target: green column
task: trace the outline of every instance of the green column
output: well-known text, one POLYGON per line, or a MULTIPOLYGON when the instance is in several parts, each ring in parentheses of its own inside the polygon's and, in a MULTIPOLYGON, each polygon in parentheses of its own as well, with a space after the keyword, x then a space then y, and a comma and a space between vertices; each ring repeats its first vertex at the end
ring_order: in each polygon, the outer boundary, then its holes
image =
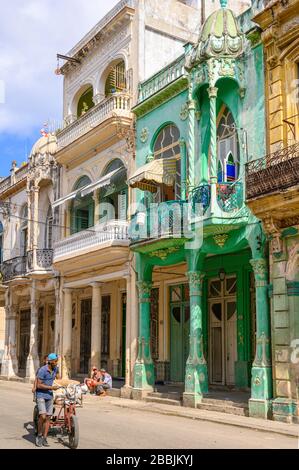
POLYGON ((184 139, 181 139, 180 142, 181 172, 181 200, 185 201, 187 198, 187 161, 186 144, 184 139))
POLYGON ((210 131, 211 135, 210 148, 210 173, 211 195, 211 215, 215 212, 217 201, 217 193, 216 189, 217 181, 217 108, 216 110, 218 88, 214 87, 210 87, 208 90, 210 101, 210 131))
POLYGON ((256 353, 252 368, 251 394, 251 398, 249 402, 249 412, 251 417, 258 417, 266 419, 269 417, 271 410, 271 400, 273 395, 272 378, 271 349, 271 331, 270 314, 268 292, 268 266, 265 258, 250 260, 254 271, 256 288, 256 353))
POLYGON ((198 271, 193 271, 188 273, 190 292, 190 343, 189 356, 186 365, 185 390, 183 398, 184 406, 196 407, 197 403, 201 402, 204 393, 208 393, 208 379, 207 364, 204 356, 203 333, 203 320, 202 297, 203 281, 204 275, 198 271))
POLYGON ((142 391, 148 392, 153 390, 153 386, 155 382, 154 371, 154 365, 151 357, 150 344, 150 302, 152 283, 149 281, 140 281, 137 283, 139 294, 139 326, 138 349, 138 354, 134 369, 134 387, 135 391, 140 391, 142 396, 142 391))

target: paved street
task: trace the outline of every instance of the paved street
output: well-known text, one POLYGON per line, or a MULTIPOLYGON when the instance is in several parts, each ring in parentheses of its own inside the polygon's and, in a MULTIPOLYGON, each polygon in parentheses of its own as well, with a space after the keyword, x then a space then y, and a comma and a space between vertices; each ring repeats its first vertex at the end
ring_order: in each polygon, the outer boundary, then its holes
MULTIPOLYGON (((298 448, 298 439, 281 435, 245 429, 221 424, 202 421, 195 421, 185 418, 148 413, 144 411, 121 408, 114 405, 112 399, 101 399, 97 397, 87 396, 83 408, 78 410, 80 426, 80 439, 79 448, 108 449, 181 449, 196 448, 200 449, 253 448, 294 449, 298 448)), ((31 388, 28 384, 0 382, 0 449, 29 449, 34 447, 34 437, 31 419, 33 406, 31 388)), ((60 442, 58 438, 50 437, 49 442, 52 448, 67 449, 67 445, 60 442)))

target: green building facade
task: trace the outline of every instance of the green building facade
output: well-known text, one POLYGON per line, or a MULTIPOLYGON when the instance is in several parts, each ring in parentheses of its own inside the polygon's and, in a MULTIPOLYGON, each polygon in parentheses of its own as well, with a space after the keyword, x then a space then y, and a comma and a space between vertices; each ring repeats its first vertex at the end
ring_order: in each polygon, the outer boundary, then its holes
POLYGON ((184 383, 183 405, 196 407, 212 387, 231 388, 250 391, 249 412, 251 416, 269 417, 272 393, 271 338, 267 245, 261 224, 245 205, 244 168, 249 159, 261 157, 265 152, 265 124, 263 48, 248 38, 240 24, 253 26, 244 17, 236 19, 232 11, 226 8, 226 1, 221 1, 221 8, 207 19, 201 31, 198 45, 187 44, 181 57, 145 82, 140 84, 139 101, 133 112, 137 115, 137 169, 130 179, 130 186, 136 189, 136 212, 132 217, 130 231, 132 251, 136 256, 139 296, 139 351, 134 371, 134 394, 141 397, 152 391, 157 378, 173 383, 184 383), (163 274, 165 280, 170 272, 184 273, 184 282, 167 282, 167 292, 162 299, 167 305, 169 327, 165 334, 160 334, 159 339, 168 353, 168 364, 161 373, 153 357, 152 324, 152 290, 163 274))

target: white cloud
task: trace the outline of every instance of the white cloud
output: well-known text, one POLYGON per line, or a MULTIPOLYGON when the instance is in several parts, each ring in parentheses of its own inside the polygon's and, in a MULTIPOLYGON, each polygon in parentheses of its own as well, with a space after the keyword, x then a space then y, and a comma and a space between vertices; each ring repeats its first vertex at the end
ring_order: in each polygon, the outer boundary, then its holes
POLYGON ((20 136, 25 136, 31 133, 49 118, 59 120, 62 116, 62 78, 53 74, 56 67, 56 53, 67 53, 101 18, 108 11, 116 4, 118 0, 28 0, 9 0, 0 0, 0 80, 4 82, 6 91, 4 104, 0 104, 0 132, 14 133, 20 136))

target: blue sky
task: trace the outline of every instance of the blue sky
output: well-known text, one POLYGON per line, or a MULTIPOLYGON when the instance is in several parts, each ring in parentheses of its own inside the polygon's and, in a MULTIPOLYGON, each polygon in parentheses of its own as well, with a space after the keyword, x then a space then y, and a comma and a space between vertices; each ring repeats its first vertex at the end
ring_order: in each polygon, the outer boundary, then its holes
POLYGON ((33 144, 40 136, 40 130, 48 120, 62 121, 62 77, 53 74, 57 65, 56 53, 66 54, 119 0, 12 0, 8 2, 1 1, 0 30, 0 176, 5 176, 9 174, 12 160, 16 160, 19 164, 25 161, 33 144))

